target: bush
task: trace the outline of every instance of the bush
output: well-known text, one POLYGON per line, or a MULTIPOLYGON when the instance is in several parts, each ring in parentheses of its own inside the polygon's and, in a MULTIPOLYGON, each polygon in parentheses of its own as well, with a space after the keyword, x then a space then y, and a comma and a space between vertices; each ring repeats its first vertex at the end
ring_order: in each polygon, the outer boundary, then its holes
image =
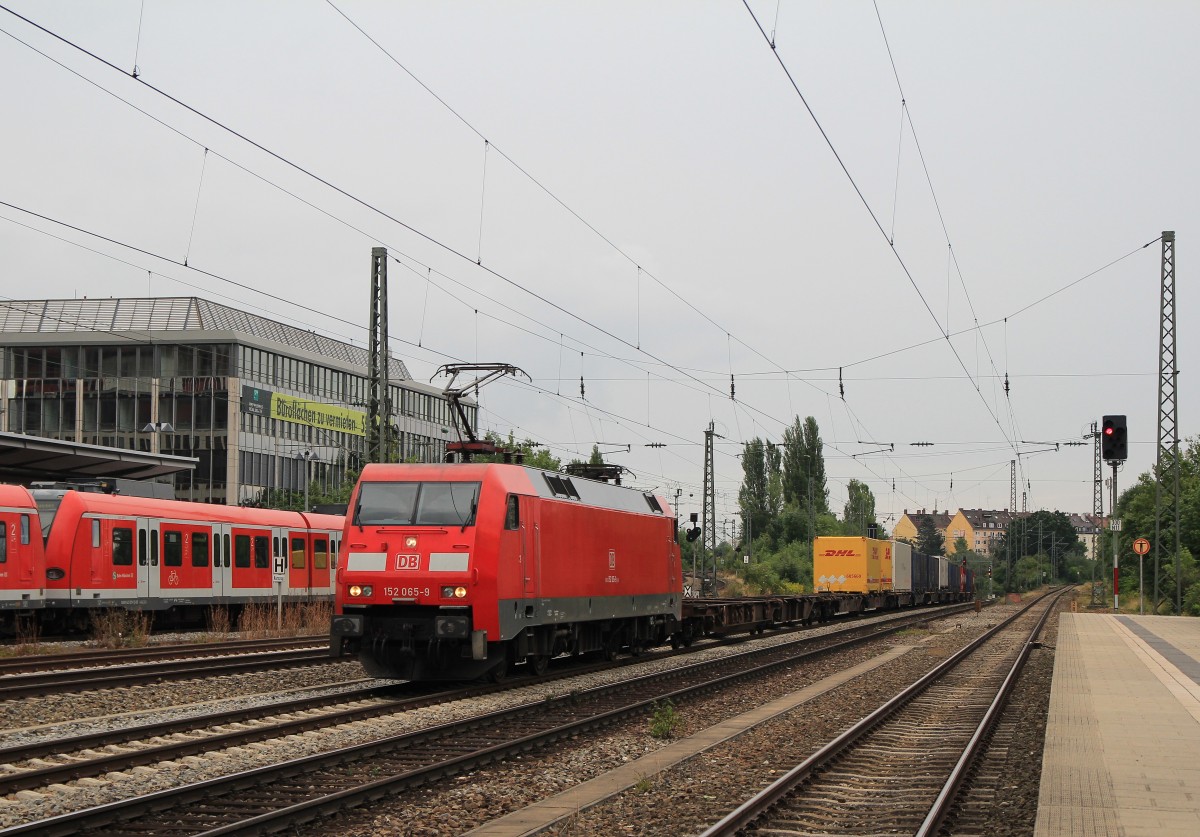
POLYGON ((655 703, 649 730, 651 736, 658 739, 668 739, 672 737, 675 731, 682 722, 682 718, 670 700, 655 703))

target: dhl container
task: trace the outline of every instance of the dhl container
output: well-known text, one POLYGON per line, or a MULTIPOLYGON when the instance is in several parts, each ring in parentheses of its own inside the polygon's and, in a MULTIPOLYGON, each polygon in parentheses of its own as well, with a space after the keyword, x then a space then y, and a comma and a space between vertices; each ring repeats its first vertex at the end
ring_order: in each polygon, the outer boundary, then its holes
POLYGON ((813 568, 814 588, 815 592, 836 592, 859 593, 879 592, 882 588, 882 565, 886 554, 890 575, 891 554, 889 542, 864 537, 826 536, 814 539, 814 561, 813 568))
POLYGON ((897 592, 909 592, 914 589, 913 578, 913 551, 911 545, 902 541, 892 541, 892 585, 891 589, 897 592))

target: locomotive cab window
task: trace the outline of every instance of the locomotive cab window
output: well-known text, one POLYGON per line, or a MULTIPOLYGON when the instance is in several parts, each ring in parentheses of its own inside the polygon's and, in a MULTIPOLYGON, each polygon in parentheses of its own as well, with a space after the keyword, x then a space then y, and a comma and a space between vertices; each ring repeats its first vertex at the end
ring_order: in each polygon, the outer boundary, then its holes
POLYGON ((474 524, 478 503, 480 482, 428 482, 386 483, 363 483, 359 493, 354 513, 353 526, 468 526, 474 524))
POLYGON ((133 529, 119 527, 112 530, 112 562, 114 566, 128 566, 133 564, 133 529))
POLYGON ((517 495, 510 494, 507 498, 506 507, 505 530, 515 530, 519 529, 519 503, 517 495))
POLYGON ((28 545, 30 541, 30 516, 23 514, 20 518, 20 543, 23 545, 28 545))
POLYGON ((101 525, 99 519, 93 519, 91 522, 91 530, 92 548, 97 550, 101 545, 101 525))

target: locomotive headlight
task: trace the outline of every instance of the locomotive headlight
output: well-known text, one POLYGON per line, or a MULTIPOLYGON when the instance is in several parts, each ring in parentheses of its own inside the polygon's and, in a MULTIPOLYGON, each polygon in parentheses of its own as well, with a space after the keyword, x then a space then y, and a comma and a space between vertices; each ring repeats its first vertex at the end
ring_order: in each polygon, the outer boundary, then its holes
POLYGON ((360 597, 363 592, 363 588, 358 585, 353 585, 349 587, 348 593, 352 597, 360 597))
POLYGON ((364 597, 368 597, 372 596, 373 588, 369 585, 367 585, 362 588, 362 594, 364 597))
POLYGON ((465 587, 459 586, 454 589, 454 597, 461 599, 466 597, 467 591, 465 587))
POLYGON ((413 536, 409 536, 405 538, 405 547, 410 549, 417 547, 417 538, 413 536))

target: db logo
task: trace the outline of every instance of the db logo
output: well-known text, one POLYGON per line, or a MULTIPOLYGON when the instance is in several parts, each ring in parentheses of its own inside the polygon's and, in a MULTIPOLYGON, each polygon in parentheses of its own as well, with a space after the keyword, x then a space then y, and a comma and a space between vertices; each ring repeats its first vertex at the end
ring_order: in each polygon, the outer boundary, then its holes
POLYGON ((615 550, 610 550, 608 554, 608 564, 610 569, 616 569, 616 561, 615 550))
POLYGON ((420 560, 420 556, 416 554, 396 554, 395 570, 400 571, 415 571, 419 569, 420 560))

